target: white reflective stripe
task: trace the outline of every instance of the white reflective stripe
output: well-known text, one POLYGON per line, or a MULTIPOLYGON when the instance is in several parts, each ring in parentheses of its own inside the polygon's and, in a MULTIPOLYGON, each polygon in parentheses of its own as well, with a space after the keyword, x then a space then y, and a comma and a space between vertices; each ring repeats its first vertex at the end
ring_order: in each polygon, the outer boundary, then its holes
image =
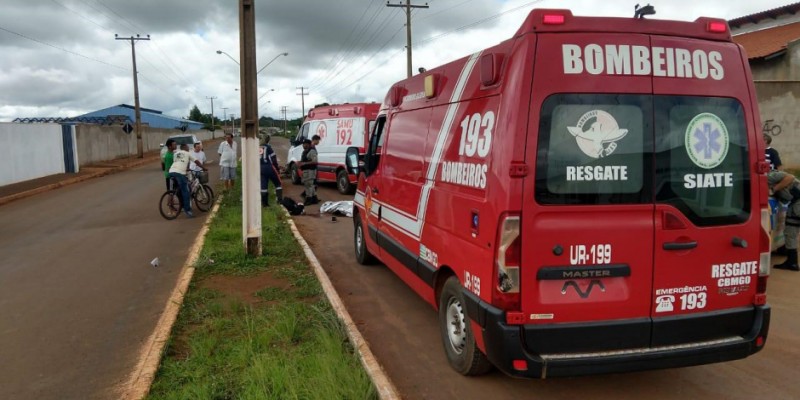
POLYGON ((354 199, 354 203, 359 205, 363 207, 365 206, 365 198, 364 194, 360 192, 356 192, 354 199))
MULTIPOLYGON (((466 84, 481 53, 482 52, 478 52, 471 55, 467 61, 459 77, 453 92, 451 96, 450 103, 446 112, 444 120, 439 132, 437 138, 426 176, 427 180, 422 189, 421 197, 418 205, 417 216, 418 221, 424 220, 430 195, 430 191, 435 182, 436 174, 444 152, 445 143, 454 121, 466 84)), ((423 223, 419 223, 416 234, 417 238, 421 235, 423 223)))
POLYGON ((394 207, 389 204, 375 200, 374 202, 385 208, 386 208, 390 209, 396 213, 406 217, 412 220, 415 220, 415 216, 403 211, 398 209, 394 207))
POLYGON ((370 212, 375 215, 378 215, 379 207, 380 209, 380 204, 373 202, 371 205, 370 212))
POLYGON ((419 221, 415 221, 410 218, 403 216, 388 208, 385 206, 381 213, 381 217, 383 221, 389 224, 411 236, 416 236, 415 232, 419 232, 419 221))

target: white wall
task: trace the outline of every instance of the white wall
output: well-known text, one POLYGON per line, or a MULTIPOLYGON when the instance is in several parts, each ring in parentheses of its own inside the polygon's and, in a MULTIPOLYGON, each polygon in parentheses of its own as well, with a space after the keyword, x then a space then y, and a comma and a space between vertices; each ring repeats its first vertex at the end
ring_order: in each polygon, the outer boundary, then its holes
MULTIPOLYGON (((110 126, 87 124, 77 124, 76 129, 76 136, 78 160, 81 166, 131 156, 137 153, 137 140, 135 133, 125 134, 120 126, 110 126)), ((183 132, 173 129, 161 129, 146 127, 142 127, 143 148, 145 152, 160 149, 160 144, 164 143, 169 136, 183 134, 195 134, 199 140, 204 141, 211 139, 212 133, 206 130, 195 130, 183 132)), ((216 134, 217 139, 223 134, 218 130, 216 134)))
POLYGON ((0 150, 3 154, 0 158, 0 186, 1 186, 65 172, 64 161, 62 131, 61 124, 32 124, 0 123, 0 150))

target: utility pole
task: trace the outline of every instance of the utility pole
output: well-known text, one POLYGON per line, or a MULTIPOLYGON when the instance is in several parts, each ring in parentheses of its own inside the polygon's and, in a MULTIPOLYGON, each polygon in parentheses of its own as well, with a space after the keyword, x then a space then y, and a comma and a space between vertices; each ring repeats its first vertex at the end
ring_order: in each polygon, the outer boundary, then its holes
POLYGON ((405 8, 406 17, 407 39, 407 76, 410 78, 412 75, 412 51, 411 28, 411 10, 414 8, 429 8, 428 4, 422 5, 415 5, 411 4, 411 0, 406 0, 404 4, 400 3, 396 4, 390 4, 387 0, 387 7, 400 7, 405 8))
POLYGON ((227 124, 227 117, 226 110, 230 108, 228 107, 222 107, 224 113, 224 117, 223 122, 224 120, 223 127, 223 131, 224 131, 227 124))
POLYGON ((301 96, 301 105, 302 115, 305 116, 304 99, 305 96, 309 94, 308 89, 308 87, 301 87, 303 86, 295 88, 300 91, 300 92, 296 94, 301 96))
POLYGON ((115 40, 130 40, 132 51, 133 72, 134 92, 135 114, 135 129, 137 140, 137 152, 138 158, 143 158, 143 144, 141 130, 141 117, 138 86, 138 73, 136 63, 135 42, 141 40, 150 40, 150 35, 148 35, 144 38, 139 35, 128 37, 120 37, 115 33, 115 40))
POLYGON ((206 96, 206 99, 209 99, 211 103, 211 125, 212 139, 214 139, 215 126, 214 117, 214 99, 217 99, 217 97, 213 96, 210 97, 206 96))
POLYGON ((260 197, 260 172, 258 150, 259 145, 257 136, 258 124, 258 96, 256 55, 255 13, 254 6, 255 0, 239 0, 240 56, 241 120, 243 151, 243 191, 242 195, 243 205, 243 240, 246 254, 259 257, 262 253, 262 215, 260 197))
POLYGON ((283 112, 284 127, 283 131, 285 136, 288 132, 287 131, 287 106, 282 106, 281 109, 282 114, 283 112))

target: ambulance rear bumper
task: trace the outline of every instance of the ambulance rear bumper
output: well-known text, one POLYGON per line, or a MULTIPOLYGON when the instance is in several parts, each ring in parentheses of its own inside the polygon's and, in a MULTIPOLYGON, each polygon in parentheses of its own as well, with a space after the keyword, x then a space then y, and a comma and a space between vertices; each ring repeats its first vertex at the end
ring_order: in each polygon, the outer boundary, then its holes
MULTIPOLYGON (((542 351, 537 354, 526 349, 525 340, 526 331, 537 328, 532 325, 507 325, 504 312, 482 301, 470 293, 465 292, 468 315, 481 326, 487 356, 496 367, 508 375, 525 378, 539 378, 625 372, 690 366, 721 362, 745 358, 761 350, 767 339, 771 308, 767 305, 754 307, 752 328, 745 334, 740 336, 730 336, 689 343, 683 343, 654 347, 591 351, 583 351, 575 353, 542 351)), ((593 329, 601 325, 593 324, 587 327, 586 335, 591 335, 593 329)))

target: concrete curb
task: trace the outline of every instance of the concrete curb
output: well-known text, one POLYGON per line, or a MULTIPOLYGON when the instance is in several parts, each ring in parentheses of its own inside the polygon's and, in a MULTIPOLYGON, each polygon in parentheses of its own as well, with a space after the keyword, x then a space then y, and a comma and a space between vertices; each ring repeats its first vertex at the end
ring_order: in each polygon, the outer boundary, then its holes
POLYGON ((209 216, 197 236, 185 263, 179 280, 168 300, 161 316, 153 332, 142 348, 137 365, 127 381, 119 391, 122 399, 138 400, 145 398, 148 394, 161 360, 166 345, 177 317, 185 295, 187 291, 195 270, 194 266, 203 247, 207 232, 219 209, 222 196, 219 196, 209 216))
POLYGON ((385 400, 400 400, 401 396, 377 360, 353 321, 323 268, 313 252, 297 228, 288 211, 283 209, 291 229, 295 237, 300 244, 308 260, 311 264, 325 294, 339 318, 345 326, 349 339, 358 353, 361 362, 370 377, 378 392, 380 399, 385 400))
POLYGON ((36 195, 56 189, 99 177, 108 175, 128 169, 133 168, 153 162, 158 158, 147 158, 125 165, 113 167, 105 168, 101 171, 73 178, 68 178, 62 181, 22 192, 17 193, 0 198, 0 206, 7 204, 11 202, 36 195))

